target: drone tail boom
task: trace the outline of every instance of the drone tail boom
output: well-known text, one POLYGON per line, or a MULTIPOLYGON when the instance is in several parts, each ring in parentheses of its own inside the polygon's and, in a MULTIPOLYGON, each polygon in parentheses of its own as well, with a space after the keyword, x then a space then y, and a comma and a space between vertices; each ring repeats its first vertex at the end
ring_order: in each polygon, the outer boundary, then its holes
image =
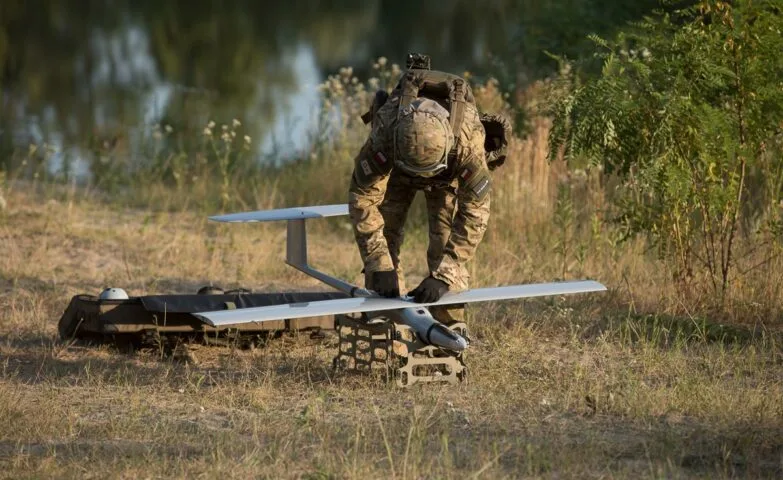
POLYGON ((348 215, 348 204, 337 204, 332 205, 278 209, 239 213, 210 217, 211 220, 220 222, 239 223, 277 221, 283 220, 287 221, 286 253, 286 263, 300 271, 338 290, 355 297, 366 297, 371 296, 371 292, 329 275, 311 267, 308 262, 306 223, 306 219, 348 215))

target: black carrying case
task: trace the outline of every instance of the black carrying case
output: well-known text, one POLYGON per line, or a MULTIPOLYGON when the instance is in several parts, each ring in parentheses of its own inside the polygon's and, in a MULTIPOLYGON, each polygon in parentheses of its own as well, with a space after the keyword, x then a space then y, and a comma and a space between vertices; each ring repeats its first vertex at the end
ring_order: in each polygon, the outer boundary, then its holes
POLYGON ((217 328, 203 323, 191 314, 201 312, 256 307, 344 298, 349 296, 339 292, 291 292, 287 293, 245 293, 208 295, 196 294, 154 295, 135 297, 122 300, 105 300, 92 295, 77 295, 73 297, 58 323, 59 336, 64 339, 123 334, 137 335, 152 331, 162 334, 212 333, 217 334, 230 330, 248 334, 286 331, 334 328, 334 316, 330 315, 221 326, 217 328))

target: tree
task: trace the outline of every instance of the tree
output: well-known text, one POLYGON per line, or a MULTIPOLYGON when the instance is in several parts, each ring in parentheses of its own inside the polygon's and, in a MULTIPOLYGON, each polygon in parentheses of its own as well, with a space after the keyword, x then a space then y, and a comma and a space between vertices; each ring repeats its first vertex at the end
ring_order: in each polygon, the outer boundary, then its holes
POLYGON ((686 8, 650 16, 624 30, 613 41, 592 37, 604 66, 599 77, 584 81, 567 74, 558 81, 551 107, 555 123, 550 135, 550 159, 563 153, 569 162, 586 162, 618 177, 623 184, 617 199, 618 219, 629 235, 646 234, 664 257, 674 261, 676 279, 691 286, 693 280, 705 281, 721 303, 726 297, 736 265, 736 248, 739 235, 749 236, 762 219, 769 219, 769 205, 779 203, 781 168, 779 141, 783 127, 783 61, 779 52, 783 51, 783 9, 781 0, 739 0, 732 2, 705 0, 686 8))

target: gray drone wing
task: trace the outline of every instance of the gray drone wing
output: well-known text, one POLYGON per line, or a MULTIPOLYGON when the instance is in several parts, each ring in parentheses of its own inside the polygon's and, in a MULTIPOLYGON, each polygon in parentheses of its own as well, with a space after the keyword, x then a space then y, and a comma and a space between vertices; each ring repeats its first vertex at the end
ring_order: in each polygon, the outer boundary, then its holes
POLYGON ((439 301, 432 303, 416 303, 408 297, 394 299, 375 297, 362 297, 286 304, 271 306, 195 313, 199 319, 212 326, 218 326, 316 316, 379 311, 408 308, 502 300, 605 291, 607 287, 595 281, 572 281, 570 282, 561 282, 482 288, 455 293, 447 293, 439 301))
POLYGON ((209 217, 210 220, 221 222, 238 223, 275 221, 284 220, 293 220, 348 215, 348 204, 335 204, 320 206, 298 207, 237 213, 214 216, 209 217))

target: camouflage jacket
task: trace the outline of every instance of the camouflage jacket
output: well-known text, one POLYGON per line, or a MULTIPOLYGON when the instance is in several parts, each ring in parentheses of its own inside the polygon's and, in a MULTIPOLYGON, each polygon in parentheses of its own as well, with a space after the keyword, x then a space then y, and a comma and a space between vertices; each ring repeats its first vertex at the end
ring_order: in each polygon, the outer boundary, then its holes
POLYGON ((402 182, 394 183, 410 186, 413 191, 434 188, 451 189, 456 195, 456 208, 448 240, 439 266, 430 272, 432 276, 446 282, 452 290, 466 289, 469 276, 465 265, 472 257, 486 230, 490 212, 490 199, 491 179, 485 160, 485 133, 475 106, 467 104, 459 134, 448 160, 449 168, 434 177, 427 178, 408 176, 399 171, 393 171, 393 133, 396 126, 399 96, 393 95, 375 114, 371 133, 356 158, 349 193, 349 209, 356 239, 365 268, 365 273, 395 270, 383 232, 384 221, 379 209, 384 198, 390 174, 400 175, 402 182))

